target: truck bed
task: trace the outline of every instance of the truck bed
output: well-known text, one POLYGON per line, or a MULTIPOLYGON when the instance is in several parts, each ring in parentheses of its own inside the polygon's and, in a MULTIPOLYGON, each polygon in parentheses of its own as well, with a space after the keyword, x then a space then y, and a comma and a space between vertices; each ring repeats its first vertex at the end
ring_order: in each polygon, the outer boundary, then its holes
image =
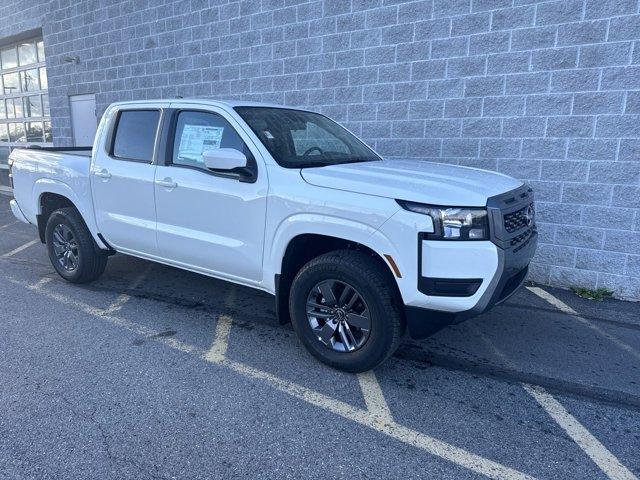
POLYGON ((81 156, 90 158, 92 155, 92 147, 47 147, 35 146, 31 146, 26 148, 29 150, 44 151, 70 155, 81 156))
POLYGON ((17 148, 12 151, 9 158, 12 168, 13 194, 26 218, 32 223, 36 223, 36 216, 39 212, 42 192, 47 192, 57 194, 69 198, 89 222, 93 217, 92 202, 89 178, 91 165, 92 147, 31 147, 29 148, 17 148))

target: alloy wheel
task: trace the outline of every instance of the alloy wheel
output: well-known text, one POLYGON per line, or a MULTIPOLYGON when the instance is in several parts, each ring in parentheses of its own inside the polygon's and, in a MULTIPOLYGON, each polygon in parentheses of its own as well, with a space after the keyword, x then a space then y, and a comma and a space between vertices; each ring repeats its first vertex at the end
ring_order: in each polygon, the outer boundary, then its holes
POLYGON ((53 238, 52 242, 55 255, 58 262, 61 267, 70 272, 75 270, 78 265, 79 254, 77 242, 73 233, 69 227, 63 224, 58 224, 53 231, 53 238))
POLYGON ((369 337, 371 326, 370 311, 361 294, 352 286, 344 282, 334 279, 329 279, 320 282, 313 287, 308 295, 306 307, 308 322, 319 341, 332 350, 343 352, 352 352, 362 347, 369 337))

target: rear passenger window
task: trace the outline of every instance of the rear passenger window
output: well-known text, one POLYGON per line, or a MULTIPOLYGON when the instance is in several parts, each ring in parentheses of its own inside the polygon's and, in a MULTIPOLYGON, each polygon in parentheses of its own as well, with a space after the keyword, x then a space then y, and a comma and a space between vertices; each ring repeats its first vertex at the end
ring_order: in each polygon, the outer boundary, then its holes
POLYGON ((151 162, 152 160, 157 129, 160 113, 158 110, 131 110, 120 112, 116 126, 113 142, 112 155, 117 158, 140 161, 144 161, 151 162))

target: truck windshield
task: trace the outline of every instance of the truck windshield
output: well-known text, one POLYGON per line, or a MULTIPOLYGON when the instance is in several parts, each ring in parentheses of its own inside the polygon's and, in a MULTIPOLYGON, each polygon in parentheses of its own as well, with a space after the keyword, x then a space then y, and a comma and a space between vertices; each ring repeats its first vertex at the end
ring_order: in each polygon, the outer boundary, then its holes
POLYGON ((258 137, 279 165, 286 168, 297 168, 316 167, 339 164, 382 160, 378 155, 345 129, 325 116, 315 113, 291 109, 267 107, 235 107, 236 111, 244 120, 258 137))

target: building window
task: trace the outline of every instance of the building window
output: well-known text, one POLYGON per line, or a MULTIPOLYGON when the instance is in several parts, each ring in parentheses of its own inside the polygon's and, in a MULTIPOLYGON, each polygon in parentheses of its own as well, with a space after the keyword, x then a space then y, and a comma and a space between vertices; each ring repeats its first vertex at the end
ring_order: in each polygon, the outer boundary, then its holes
POLYGON ((8 173, 7 158, 12 148, 34 144, 46 146, 51 145, 52 141, 47 79, 43 43, 41 37, 0 46, 0 190, 8 190, 8 173))

